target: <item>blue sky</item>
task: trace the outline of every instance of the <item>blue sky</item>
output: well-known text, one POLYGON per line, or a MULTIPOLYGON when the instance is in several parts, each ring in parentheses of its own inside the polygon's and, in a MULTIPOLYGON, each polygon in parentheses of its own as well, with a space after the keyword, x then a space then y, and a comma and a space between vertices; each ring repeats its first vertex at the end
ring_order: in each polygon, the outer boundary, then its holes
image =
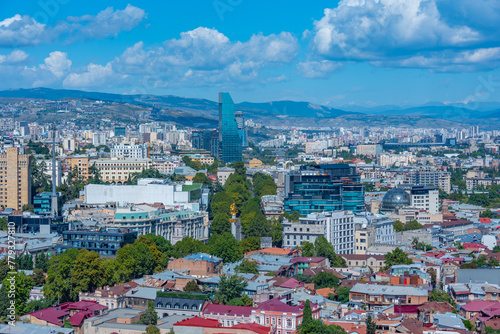
POLYGON ((40 87, 62 88, 121 93, 144 93, 206 98, 215 100, 219 91, 229 91, 236 102, 246 101, 301 100, 336 107, 355 105, 418 105, 433 101, 445 102, 500 101, 500 72, 498 68, 500 56, 500 2, 495 0, 402 0, 282 1, 234 0, 184 1, 124 1, 28 0, 0 3, 0 89, 40 87))

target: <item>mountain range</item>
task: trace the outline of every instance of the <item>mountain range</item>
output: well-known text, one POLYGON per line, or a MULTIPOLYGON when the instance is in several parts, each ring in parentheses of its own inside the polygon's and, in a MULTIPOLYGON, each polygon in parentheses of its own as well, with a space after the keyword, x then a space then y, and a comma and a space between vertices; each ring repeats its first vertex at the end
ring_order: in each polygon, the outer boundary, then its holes
MULTIPOLYGON (((256 122, 268 125, 309 126, 381 126, 456 127, 467 127, 471 125, 478 125, 484 128, 497 128, 500 121, 500 102, 478 102, 445 104, 438 102, 431 102, 424 105, 403 107, 394 105, 365 107, 361 106, 347 106, 339 109, 307 102, 287 101, 262 102, 264 103, 244 102, 235 105, 235 109, 243 112, 245 118, 252 119, 256 122)), ((156 103, 162 110, 158 120, 171 120, 183 125, 194 126, 202 128, 216 127, 218 112, 218 103, 207 99, 189 98, 170 95, 150 95, 142 94, 130 95, 43 88, 33 88, 31 89, 16 89, 0 91, 0 97, 7 98, 23 98, 57 100, 72 98, 107 101, 132 104, 145 107, 151 107, 156 103)))

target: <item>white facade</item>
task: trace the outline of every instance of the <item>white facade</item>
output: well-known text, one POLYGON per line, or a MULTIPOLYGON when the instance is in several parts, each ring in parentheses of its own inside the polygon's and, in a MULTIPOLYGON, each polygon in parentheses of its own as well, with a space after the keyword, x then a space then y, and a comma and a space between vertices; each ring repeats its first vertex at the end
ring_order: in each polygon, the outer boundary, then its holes
POLYGON ((94 147, 95 146, 106 145, 106 133, 102 132, 94 132, 92 138, 94 147))
POLYGON ((199 201, 192 199, 190 191, 183 191, 183 184, 166 184, 154 179, 141 179, 138 185, 103 185, 89 184, 84 187, 85 204, 102 204, 115 202, 119 206, 125 206, 131 203, 162 203, 167 206, 182 206, 194 211, 199 211, 199 201))
POLYGON ((67 151, 75 151, 76 149, 76 144, 74 139, 72 138, 64 138, 62 141, 62 145, 64 150, 67 151))
POLYGON ((290 247, 300 241, 307 241, 313 243, 322 229, 322 234, 333 246, 337 254, 354 254, 354 215, 349 211, 330 211, 332 212, 312 213, 300 219, 298 223, 291 223, 289 226, 284 224, 283 247, 289 247, 288 242, 290 240, 290 247))
POLYGON ((144 159, 148 158, 148 148, 147 144, 140 145, 132 144, 119 144, 111 147, 111 157, 116 158, 120 157, 138 159, 144 159))
MULTIPOLYGON (((37 163, 45 162, 45 167, 44 174, 50 178, 51 181, 52 179, 52 160, 48 159, 44 160, 37 160, 37 163)), ((60 186, 62 182, 62 169, 61 162, 57 160, 56 161, 56 182, 55 180, 56 187, 60 186)))
POLYGON ((431 214, 437 214, 439 211, 439 193, 437 189, 429 189, 425 192, 415 193, 413 189, 410 193, 411 197, 411 207, 426 211, 431 214))

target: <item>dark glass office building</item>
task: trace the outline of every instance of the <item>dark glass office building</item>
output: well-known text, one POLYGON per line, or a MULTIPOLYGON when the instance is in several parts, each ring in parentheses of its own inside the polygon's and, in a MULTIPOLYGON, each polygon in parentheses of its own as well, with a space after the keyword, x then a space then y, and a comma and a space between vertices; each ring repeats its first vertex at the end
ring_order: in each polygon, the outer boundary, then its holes
POLYGON ((16 233, 57 233, 61 234, 69 229, 69 222, 63 222, 63 217, 53 217, 41 215, 32 214, 26 215, 12 215, 8 216, 8 222, 13 222, 15 226, 16 233))
POLYGON ((238 126, 236 120, 233 101, 229 93, 219 93, 219 136, 220 154, 219 159, 226 163, 232 163, 238 161, 242 161, 242 140, 238 132, 238 126))
POLYGON ((364 211, 364 185, 360 181, 360 177, 356 172, 355 168, 345 164, 330 164, 326 165, 304 165, 297 171, 292 171, 287 175, 285 185, 285 211, 288 212, 298 211, 301 215, 306 215, 310 213, 317 212, 341 210, 347 210, 355 212, 359 212, 364 211))
POLYGON ((218 158, 219 144, 219 134, 217 130, 205 130, 201 131, 193 131, 191 137, 191 141, 193 149, 205 150, 209 152, 212 157, 218 158))
POLYGON ((105 256, 115 256, 119 248, 124 246, 124 245, 133 243, 137 237, 137 232, 128 229, 110 228, 106 230, 72 230, 63 232, 63 244, 57 246, 57 252, 61 253, 68 249, 76 248, 77 249, 82 249, 84 248, 90 251, 94 251, 105 256))

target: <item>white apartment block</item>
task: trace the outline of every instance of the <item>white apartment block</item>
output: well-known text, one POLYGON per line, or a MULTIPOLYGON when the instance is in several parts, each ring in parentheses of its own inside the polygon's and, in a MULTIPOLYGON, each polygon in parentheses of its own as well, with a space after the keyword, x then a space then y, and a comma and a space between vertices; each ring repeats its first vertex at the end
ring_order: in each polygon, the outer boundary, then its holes
POLYGON ((412 186, 408 189, 405 190, 410 194, 411 198, 410 206, 417 209, 423 210, 431 214, 437 214, 439 211, 439 193, 437 187, 427 186, 412 186))
POLYGON ((298 222, 293 222, 283 221, 283 247, 289 248, 299 246, 306 241, 313 243, 321 235, 325 236, 329 243, 333 244, 336 254, 354 254, 354 216, 352 212, 348 211, 329 211, 331 212, 312 213, 305 217, 301 217, 298 222))
POLYGON ((114 145, 111 149, 111 157, 114 158, 119 158, 119 157, 135 159, 144 159, 148 158, 148 148, 147 144, 138 145, 136 144, 127 144, 121 143, 123 144, 114 145))

